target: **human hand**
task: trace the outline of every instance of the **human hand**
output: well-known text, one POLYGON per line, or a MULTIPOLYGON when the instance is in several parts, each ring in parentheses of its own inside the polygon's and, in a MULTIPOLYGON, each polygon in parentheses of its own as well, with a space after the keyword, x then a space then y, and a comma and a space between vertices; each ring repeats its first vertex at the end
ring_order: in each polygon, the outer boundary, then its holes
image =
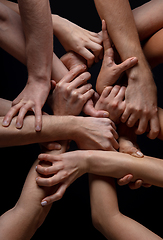
POLYGON ((134 76, 129 75, 128 80, 128 84, 125 95, 126 104, 126 108, 123 114, 122 113, 121 122, 126 123, 129 127, 133 127, 138 121, 138 126, 136 130, 136 134, 143 134, 147 129, 149 123, 149 132, 148 137, 152 139, 156 138, 159 132, 160 128, 157 111, 158 113, 157 106, 157 92, 155 84, 151 73, 144 70, 140 72, 137 69, 134 76), (131 76, 132 80, 130 78, 131 76))
POLYGON ((94 91, 91 84, 87 84, 87 82, 90 78, 91 76, 89 72, 84 72, 86 68, 85 67, 84 65, 78 65, 66 74, 56 85, 56 86, 48 100, 50 106, 52 110, 55 115, 79 115, 84 105, 92 96, 94 92, 94 91))
POLYGON ((37 158, 41 161, 40 163, 37 167, 37 172, 43 177, 37 177, 36 181, 38 185, 43 187, 44 186, 48 187, 53 186, 59 184, 58 190, 52 195, 49 196, 43 199, 42 202, 47 205, 62 198, 66 190, 70 185, 72 183, 78 178, 82 175, 87 172, 86 153, 88 151, 72 151, 74 152, 70 152, 62 154, 56 155, 44 154, 40 154, 37 158), (43 161, 52 163, 50 167, 43 167, 41 163, 43 161))
POLYGON ((18 97, 13 101, 11 109, 10 109, 6 115, 3 120, 3 126, 7 127, 8 126, 9 126, 13 117, 18 113, 17 119, 16 122, 16 128, 22 128, 23 124, 23 120, 25 116, 28 111, 33 111, 35 115, 35 127, 36 131, 40 131, 42 127, 42 110, 41 110, 46 100, 50 90, 50 82, 49 80, 49 84, 40 82, 32 81, 28 81, 25 87, 18 97))
POLYGON ((116 82, 122 73, 123 72, 131 68, 135 65, 137 64, 138 60, 136 57, 132 57, 127 59, 123 62, 117 65, 114 60, 114 51, 111 45, 111 43, 108 35, 105 21, 103 19, 102 24, 102 32, 103 38, 104 56, 102 66, 100 72, 98 76, 96 85, 96 89, 99 94, 101 94, 104 88, 108 86, 110 86, 116 83, 116 82))
POLYGON ((101 60, 103 55, 102 50, 102 39, 100 34, 88 31, 71 22, 66 19, 57 16, 57 20, 56 19, 56 15, 52 15, 52 17, 54 24, 53 24, 54 26, 56 20, 58 25, 57 29, 54 29, 54 33, 67 52, 69 51, 73 51, 77 53, 86 59, 88 67, 91 67, 92 64, 99 61, 100 58, 101 60))
POLYGON ((80 149, 90 150, 109 150, 114 151, 119 148, 119 145, 116 139, 118 139, 118 133, 117 135, 115 124, 108 118, 104 118, 84 117, 79 117, 77 123, 76 130, 76 134, 74 134, 74 139, 73 139, 77 144, 80 149))
POLYGON ((109 86, 104 89, 100 97, 95 106, 95 109, 100 110, 104 110, 108 112, 109 114, 109 118, 116 123, 119 123, 120 116, 121 116, 125 109, 125 101, 124 99, 125 95, 125 91, 126 89, 123 85, 122 87, 117 85, 116 85, 113 87, 109 86))

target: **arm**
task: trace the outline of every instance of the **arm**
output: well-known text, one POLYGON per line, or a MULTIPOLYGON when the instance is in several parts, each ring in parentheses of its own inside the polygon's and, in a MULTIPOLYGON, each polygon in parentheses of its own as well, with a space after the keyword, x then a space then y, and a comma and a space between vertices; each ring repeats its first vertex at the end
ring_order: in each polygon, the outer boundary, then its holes
POLYGON ((19 8, 17 3, 6 0, 0 0, 1 4, 2 3, 14 11, 19 14, 19 8))
POLYGON ((138 32, 140 40, 142 41, 146 39, 151 36, 163 27, 163 19, 162 15, 163 3, 161 0, 152 0, 137 8, 136 8, 132 11, 133 13, 134 18, 135 22, 138 32))
MULTIPOLYGON (((51 205, 43 207, 40 205, 42 199, 46 196, 55 192, 56 191, 55 187, 51 188, 39 188, 37 185, 35 180, 38 175, 35 170, 36 166, 38 163, 38 158, 31 168, 29 172, 27 177, 19 199, 15 206, 0 217, 0 239, 3 240, 7 239, 10 240, 30 240, 36 231, 43 223, 51 207, 51 205)), ((62 153, 66 151, 66 145, 62 145, 62 149, 59 151, 53 151, 52 150, 53 154, 57 154, 62 153)))
MULTIPOLYGON (((137 65, 131 69, 127 71, 128 77, 128 84, 126 94, 125 96, 126 100, 126 109, 122 116, 122 121, 127 123, 131 128, 139 119, 139 126, 138 124, 137 134, 142 134, 147 129, 148 120, 150 124, 150 128, 149 137, 154 138, 158 135, 159 129, 159 125, 157 113, 157 98, 156 87, 152 75, 141 48, 139 39, 133 16, 130 8, 128 0, 122 1, 118 0, 114 1, 110 0, 95 0, 96 6, 100 16, 103 19, 105 19, 107 25, 107 29, 112 40, 122 60, 122 61, 132 56, 137 57, 138 61, 137 65)), ((100 83, 101 82, 97 82, 97 89, 102 87, 100 83)))
POLYGON ((10 103, 12 102, 1 98, 0 99, 0 107, 1 105, 0 110, 0 117, 5 115, 8 111, 10 108, 12 103, 10 103))
POLYGON ((18 97, 13 103, 14 105, 18 105, 21 110, 19 116, 21 120, 20 123, 21 128, 24 116, 29 109, 33 109, 35 113, 36 117, 36 130, 40 131, 41 127, 41 109, 45 102, 47 97, 50 90, 51 67, 52 61, 53 40, 52 25, 50 9, 48 1, 26 1, 20 0, 19 2, 20 14, 22 19, 23 29, 25 34, 26 42, 27 65, 28 71, 28 81, 26 86, 22 93, 18 97), (42 19, 43 15, 46 18, 42 19), (33 97, 37 95, 37 98, 33 97))

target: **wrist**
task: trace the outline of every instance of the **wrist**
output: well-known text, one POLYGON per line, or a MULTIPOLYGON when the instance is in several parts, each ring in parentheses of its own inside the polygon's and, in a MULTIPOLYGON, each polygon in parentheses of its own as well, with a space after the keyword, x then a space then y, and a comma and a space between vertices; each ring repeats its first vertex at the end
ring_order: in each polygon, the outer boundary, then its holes
POLYGON ((75 117, 74 115, 73 119, 73 123, 70 124, 72 124, 71 129, 71 138, 72 136, 71 140, 75 141, 76 143, 80 141, 82 139, 82 135, 84 130, 83 127, 83 123, 84 117, 77 116, 75 117))
POLYGON ((60 18, 60 16, 56 14, 52 14, 52 20, 53 30, 53 34, 57 36, 57 34, 60 30, 60 22, 62 18, 61 16, 60 18))

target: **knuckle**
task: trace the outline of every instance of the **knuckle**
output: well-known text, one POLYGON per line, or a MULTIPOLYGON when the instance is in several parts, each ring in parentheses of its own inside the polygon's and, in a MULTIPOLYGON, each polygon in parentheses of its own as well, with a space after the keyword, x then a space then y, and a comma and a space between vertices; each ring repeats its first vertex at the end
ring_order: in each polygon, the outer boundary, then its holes
POLYGON ((50 179, 47 179, 47 186, 51 187, 52 185, 53 187, 53 182, 52 178, 48 178, 50 179))
POLYGON ((61 199, 63 195, 61 193, 57 193, 55 194, 56 198, 56 199, 60 200, 61 199))

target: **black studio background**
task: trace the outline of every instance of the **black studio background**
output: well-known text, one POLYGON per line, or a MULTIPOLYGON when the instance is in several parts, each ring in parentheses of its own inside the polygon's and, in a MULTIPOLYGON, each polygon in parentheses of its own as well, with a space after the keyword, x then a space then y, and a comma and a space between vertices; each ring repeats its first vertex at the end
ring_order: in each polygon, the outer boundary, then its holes
MULTIPOLYGON (((52 209, 43 225, 34 236, 31 240, 42 240, 46 235, 46 239, 62 239, 69 238, 73 240, 80 239, 89 239, 100 240, 105 239, 101 234, 96 231, 92 225, 89 198, 88 175, 84 175, 68 188, 62 200, 54 203, 52 209)), ((15 147, 0 149, 1 159, 1 173, 0 177, 1 185, 1 205, 0 212, 1 214, 14 206, 20 194, 26 176, 32 164, 36 158, 40 150, 38 144, 27 146, 15 147)), ((163 197, 163 189, 152 186, 150 189, 141 188, 137 190, 130 190, 128 186, 122 187, 117 187, 120 210, 126 215, 138 221, 162 237, 163 237, 162 224, 161 220, 163 213, 162 203, 163 197)), ((52 12, 64 17, 89 30, 97 32, 101 30, 101 23, 95 8, 93 0, 86 0, 78 1, 72 0, 66 1, 62 0, 58 1, 50 0, 52 12)), ((0 97, 12 100, 18 95, 25 85, 27 78, 27 71, 25 66, 24 66, 0 48, 0 58, 1 62, 0 69, 0 97)), ((163 146, 162 142, 158 140, 150 140, 144 135, 139 138, 139 143, 142 150, 145 154, 161 158, 163 158, 163 154, 162 150, 163 146)), ((163 75, 162 64, 153 70, 153 72, 156 83, 158 87, 158 102, 160 107, 163 107, 162 90, 162 77, 163 75)), ((64 50, 61 46, 56 38, 54 38, 54 51, 59 56, 64 55, 64 50)), ((92 81, 95 81, 100 66, 100 62, 90 70, 92 74, 92 81)), ((132 8, 136 7, 146 2, 145 0, 131 0, 131 4, 132 8)), ((71 149, 75 149, 74 145, 71 149)))

